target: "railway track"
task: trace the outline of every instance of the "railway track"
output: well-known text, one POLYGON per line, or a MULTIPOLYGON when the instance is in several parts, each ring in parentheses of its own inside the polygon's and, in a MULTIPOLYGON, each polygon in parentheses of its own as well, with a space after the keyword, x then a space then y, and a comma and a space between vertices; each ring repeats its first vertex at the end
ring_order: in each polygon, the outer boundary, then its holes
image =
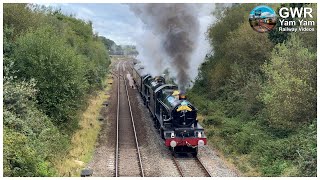
POLYGON ((144 177, 144 172, 141 159, 136 130, 134 122, 130 100, 128 93, 127 84, 125 77, 125 75, 121 72, 125 72, 124 62, 120 62, 117 67, 118 73, 118 84, 117 95, 118 99, 117 104, 117 116, 116 120, 117 122, 116 135, 115 170, 115 177, 126 176, 140 177, 144 177), (121 71, 121 63, 123 71, 121 71))
MULTIPOLYGON (((189 156, 181 156, 175 157, 173 154, 172 157, 174 164, 175 165, 181 177, 211 177, 211 174, 203 164, 201 160, 197 157, 189 156)), ((125 68, 123 68, 123 71, 125 71, 125 68)))
POLYGON ((186 157, 178 158, 173 155, 172 157, 175 165, 177 168, 179 172, 181 177, 211 177, 211 175, 209 172, 198 157, 186 157))
MULTIPOLYGON (((118 75, 118 94, 117 117, 117 130, 116 153, 116 160, 115 164, 116 168, 115 175, 116 177, 125 176, 139 176, 144 177, 144 172, 141 159, 141 156, 138 143, 137 135, 134 124, 134 119, 132 113, 129 95, 128 93, 126 75, 126 63, 122 62, 117 65, 118 75)), ((172 156, 174 163, 181 177, 212 177, 208 171, 202 163, 197 157, 178 157, 172 156)))

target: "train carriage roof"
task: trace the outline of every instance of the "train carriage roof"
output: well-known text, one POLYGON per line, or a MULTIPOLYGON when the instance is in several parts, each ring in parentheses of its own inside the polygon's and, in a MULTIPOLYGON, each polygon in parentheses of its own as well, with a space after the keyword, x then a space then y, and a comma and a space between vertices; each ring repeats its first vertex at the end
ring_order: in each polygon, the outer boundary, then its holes
POLYGON ((136 64, 136 66, 135 64, 133 68, 141 78, 142 77, 149 75, 150 76, 149 74, 145 72, 144 67, 144 66, 140 64, 136 64))
POLYGON ((179 88, 175 85, 171 84, 164 84, 160 86, 154 91, 156 93, 162 89, 169 87, 170 89, 177 88, 179 88))

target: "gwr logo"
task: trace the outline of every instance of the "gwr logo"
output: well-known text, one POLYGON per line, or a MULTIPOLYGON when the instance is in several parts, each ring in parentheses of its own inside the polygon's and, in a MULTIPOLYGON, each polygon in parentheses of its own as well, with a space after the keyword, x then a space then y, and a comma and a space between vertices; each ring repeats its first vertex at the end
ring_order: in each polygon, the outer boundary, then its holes
POLYGON ((292 18, 299 17, 297 18, 301 18, 303 14, 303 18, 306 18, 307 16, 307 14, 310 18, 314 18, 313 17, 311 13, 312 13, 312 8, 306 7, 296 8, 298 7, 293 8, 291 7, 289 8, 285 7, 281 7, 279 11, 279 15, 283 18, 287 18, 291 15, 292 18))

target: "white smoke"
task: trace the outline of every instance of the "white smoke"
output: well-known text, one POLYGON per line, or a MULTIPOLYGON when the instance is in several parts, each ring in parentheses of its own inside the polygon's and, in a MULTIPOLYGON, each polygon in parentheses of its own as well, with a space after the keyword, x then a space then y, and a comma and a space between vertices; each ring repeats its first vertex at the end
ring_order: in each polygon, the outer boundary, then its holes
POLYGON ((200 11, 198 18, 200 26, 200 32, 198 36, 198 41, 196 48, 192 54, 191 56, 190 69, 189 71, 191 80, 194 81, 198 74, 198 70, 200 66, 204 61, 207 54, 209 54, 212 49, 208 40, 207 35, 207 31, 210 25, 214 23, 216 21, 216 17, 212 14, 215 9, 215 4, 204 4, 200 7, 199 11, 200 11))
POLYGON ((159 49, 161 49, 160 45, 161 45, 159 37, 155 36, 152 32, 146 29, 143 29, 143 30, 138 33, 140 34, 137 34, 136 39, 137 44, 136 46, 139 53, 138 57, 136 58, 143 64, 145 73, 149 73, 153 76, 157 76, 162 74, 165 69, 169 67, 168 63, 166 63, 165 58, 167 58, 164 53, 159 52, 159 49))

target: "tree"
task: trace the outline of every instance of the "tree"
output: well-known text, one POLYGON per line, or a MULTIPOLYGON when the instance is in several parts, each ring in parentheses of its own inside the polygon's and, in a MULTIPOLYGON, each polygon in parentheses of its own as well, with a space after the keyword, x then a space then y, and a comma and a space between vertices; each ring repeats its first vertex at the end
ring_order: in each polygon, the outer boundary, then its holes
POLYGON ((110 61, 107 50, 102 42, 92 30, 92 23, 77 19, 70 15, 65 15, 59 10, 32 4, 4 4, 4 62, 3 103, 4 149, 3 154, 4 176, 56 176, 53 162, 65 155, 70 143, 69 137, 78 126, 78 114, 85 105, 87 95, 103 85, 102 79, 105 77, 110 61))
POLYGON ((3 15, 4 25, 5 25, 10 28, 13 28, 14 32, 13 31, 14 37, 16 37, 21 34, 26 32, 30 27, 36 28, 41 26, 41 24, 45 23, 44 18, 44 14, 36 12, 31 9, 29 4, 8 3, 5 3, 3 9, 3 15))
POLYGON ((15 77, 15 73, 12 68, 14 65, 5 58, 4 69, 3 93, 4 97, 3 101, 4 105, 3 117, 4 133, 4 149, 3 153, 4 165, 4 176, 54 176, 54 171, 50 161, 54 158, 56 158, 66 150, 66 139, 53 124, 51 119, 42 112, 37 109, 36 104, 36 92, 34 80, 26 81, 20 81, 15 77))
POLYGON ((103 36, 99 36, 99 37, 107 49, 107 50, 111 51, 112 50, 112 46, 116 45, 116 43, 112 40, 108 39, 103 36))
POLYGON ((309 122, 315 118, 316 118, 316 105, 317 101, 316 94, 316 54, 311 52, 306 48, 302 46, 301 40, 297 36, 293 36, 284 44, 280 44, 276 46, 272 53, 271 61, 269 63, 265 63, 262 68, 267 77, 267 81, 260 96, 264 104, 265 104, 269 122, 272 127, 282 129, 293 129, 297 127, 301 124, 309 122))
POLYGON ((224 9, 222 15, 219 15, 217 21, 210 26, 208 30, 208 36, 211 44, 215 53, 223 52, 225 50, 219 46, 221 44, 228 39, 228 34, 234 30, 235 30, 243 23, 248 23, 248 12, 249 12, 257 5, 255 4, 240 4, 242 5, 237 5, 230 7, 224 9))
POLYGON ((62 39, 49 27, 44 27, 32 32, 28 32, 25 36, 18 38, 17 43, 17 47, 14 52, 13 57, 18 78, 29 80, 33 78, 37 81, 36 88, 39 90, 37 94, 37 99, 40 109, 44 110, 46 114, 55 119, 57 125, 71 120, 76 110, 80 107, 83 96, 87 88, 88 84, 84 76, 85 72, 83 61, 79 55, 71 48, 67 46, 63 39, 62 39))

